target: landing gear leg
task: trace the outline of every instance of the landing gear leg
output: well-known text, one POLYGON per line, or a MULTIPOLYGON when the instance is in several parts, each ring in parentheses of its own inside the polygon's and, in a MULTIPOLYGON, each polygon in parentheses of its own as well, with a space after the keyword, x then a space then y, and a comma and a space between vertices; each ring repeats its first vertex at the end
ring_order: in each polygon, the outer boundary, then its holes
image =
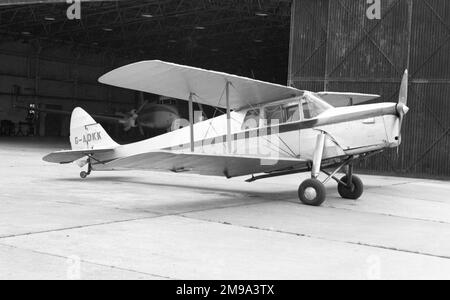
POLYGON ((317 179, 320 173, 322 159, 325 142, 325 132, 318 133, 311 172, 311 179, 305 180, 300 186, 298 190, 298 195, 301 202, 307 205, 314 206, 320 206, 326 199, 326 190, 324 184, 317 179))
POLYGON ((91 161, 92 160, 88 159, 88 168, 87 172, 84 171, 80 172, 80 177, 83 179, 87 178, 91 173, 92 170, 91 161))
POLYGON ((363 184, 361 179, 353 174, 353 164, 348 164, 347 169, 346 176, 342 177, 338 183, 338 191, 342 198, 346 199, 357 200, 362 196, 364 188, 363 184))
POLYGON ((338 191, 342 198, 356 200, 362 196, 364 188, 361 179, 353 174, 353 162, 356 158, 354 156, 350 156, 347 160, 343 161, 331 174, 321 168, 325 143, 326 134, 322 132, 318 134, 314 154, 314 156, 311 168, 311 179, 305 180, 300 186, 298 190, 298 195, 301 202, 307 205, 314 206, 320 206, 326 199, 326 192, 325 185, 329 180, 334 179, 338 184, 338 191), (340 179, 336 178, 336 174, 340 172, 346 166, 346 175, 340 179), (328 176, 323 182, 319 181, 318 177, 321 171, 328 176))

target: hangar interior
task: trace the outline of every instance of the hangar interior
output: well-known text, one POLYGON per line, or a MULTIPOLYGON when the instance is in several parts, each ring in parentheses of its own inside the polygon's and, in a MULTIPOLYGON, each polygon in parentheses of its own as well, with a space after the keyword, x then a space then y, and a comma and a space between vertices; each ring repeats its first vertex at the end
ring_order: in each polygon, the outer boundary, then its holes
MULTIPOLYGON (((27 113, 15 107, 34 104, 42 108, 70 110, 80 105, 90 112, 113 114, 117 112, 127 112, 139 106, 139 95, 133 92, 103 86, 96 81, 100 76, 113 69, 132 62, 155 59, 226 72, 273 82, 286 83, 288 59, 290 20, 290 1, 268 0, 236 0, 224 1, 199 0, 187 1, 177 0, 151 1, 126 0, 122 1, 81 1, 81 19, 69 20, 66 16, 69 5, 62 1, 34 1, 41 3, 30 4, 4 5, 0 7, 0 33, 2 37, 0 48, 0 119, 16 123, 15 136, 19 130, 19 124, 25 122, 27 113)), ((68 117, 49 113, 41 113, 34 134, 41 136, 68 136, 68 117)), ((120 139, 125 135, 112 125, 113 137, 120 139)), ((158 101, 158 97, 154 95, 145 95, 146 100, 158 101)), ((180 112, 186 110, 182 102, 180 112)))

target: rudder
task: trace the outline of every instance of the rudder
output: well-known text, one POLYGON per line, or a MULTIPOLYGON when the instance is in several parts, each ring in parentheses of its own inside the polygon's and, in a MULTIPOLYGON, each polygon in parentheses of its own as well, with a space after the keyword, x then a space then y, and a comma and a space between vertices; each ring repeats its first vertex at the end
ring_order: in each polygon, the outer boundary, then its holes
POLYGON ((119 146, 115 141, 114 142, 101 125, 96 122, 88 113, 79 107, 78 107, 73 110, 71 118, 70 129, 70 139, 72 150, 81 150, 110 149, 119 146))

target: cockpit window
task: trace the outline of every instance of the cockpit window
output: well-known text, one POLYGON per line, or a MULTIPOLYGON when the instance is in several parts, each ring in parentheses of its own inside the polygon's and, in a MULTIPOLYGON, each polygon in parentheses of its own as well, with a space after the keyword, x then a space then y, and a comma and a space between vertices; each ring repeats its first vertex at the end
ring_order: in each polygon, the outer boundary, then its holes
POLYGON ((317 96, 307 93, 309 94, 305 94, 301 99, 301 102, 303 110, 304 118, 307 119, 311 119, 316 117, 332 107, 332 106, 327 103, 321 99, 317 96))
POLYGON ((265 119, 267 122, 267 126, 269 126, 273 124, 275 125, 277 124, 281 124, 283 121, 283 110, 281 105, 275 105, 277 106, 266 107, 264 111, 265 113, 265 119))
POLYGON ((299 106, 297 103, 296 105, 285 107, 285 114, 286 118, 285 122, 287 122, 287 123, 300 121, 300 115, 299 106))
POLYGON ((242 130, 248 130, 252 129, 257 128, 259 127, 260 119, 260 109, 251 109, 253 110, 249 110, 246 115, 242 126, 242 130))

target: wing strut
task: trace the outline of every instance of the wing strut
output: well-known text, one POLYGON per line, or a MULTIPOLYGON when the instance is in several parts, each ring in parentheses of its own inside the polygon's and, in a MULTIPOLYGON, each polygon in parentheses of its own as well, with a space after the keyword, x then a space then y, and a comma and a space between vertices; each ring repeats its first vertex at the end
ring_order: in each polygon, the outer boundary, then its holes
POLYGON ((227 123, 227 149, 229 154, 230 154, 232 150, 231 144, 232 146, 231 135, 231 120, 230 101, 230 93, 229 89, 231 84, 231 82, 227 81, 226 86, 226 103, 227 123))
POLYGON ((311 177, 316 180, 319 175, 320 175, 321 165, 324 150, 326 134, 324 132, 320 132, 317 136, 316 143, 316 145, 313 158, 313 164, 311 173, 311 177))
POLYGON ((193 125, 194 125, 193 106, 193 99, 194 93, 190 93, 189 98, 189 115, 190 133, 190 144, 191 152, 194 152, 195 148, 194 139, 194 129, 193 125))

